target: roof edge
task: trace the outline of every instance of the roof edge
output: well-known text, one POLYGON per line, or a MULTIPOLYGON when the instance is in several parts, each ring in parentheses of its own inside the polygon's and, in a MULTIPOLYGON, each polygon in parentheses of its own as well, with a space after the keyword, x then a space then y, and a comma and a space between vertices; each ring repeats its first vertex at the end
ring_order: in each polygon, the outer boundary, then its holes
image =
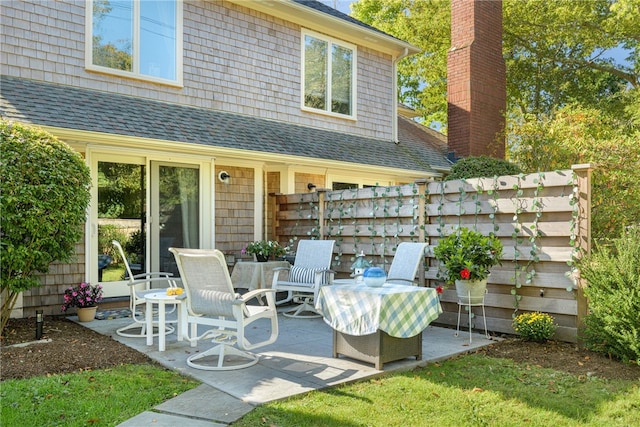
POLYGON ((334 16, 290 0, 226 0, 231 3, 290 21, 310 29, 353 42, 359 45, 389 54, 396 58, 415 54, 421 52, 419 48, 374 28, 354 23, 336 16, 334 16))

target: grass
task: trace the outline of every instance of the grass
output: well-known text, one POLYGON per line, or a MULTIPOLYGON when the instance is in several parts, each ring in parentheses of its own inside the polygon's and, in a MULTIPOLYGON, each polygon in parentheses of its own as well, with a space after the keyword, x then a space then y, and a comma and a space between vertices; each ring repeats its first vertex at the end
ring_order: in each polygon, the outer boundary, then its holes
POLYGON ((110 369, 36 377, 29 379, 3 381, 0 389, 1 424, 7 426, 115 426, 177 395, 197 386, 198 382, 186 378, 176 373, 151 364, 125 365, 110 369))
POLYGON ((123 264, 118 265, 112 265, 107 268, 103 270, 102 280, 103 282, 118 281, 124 280, 125 274, 125 268, 123 264))
MULTIPOLYGON (((364 381, 314 392, 261 406, 234 423, 233 427, 256 426, 321 426, 325 427, 380 426, 595 426, 609 425, 622 426, 640 425, 640 385, 639 381, 607 380, 594 377, 578 376, 539 367, 517 364, 509 360, 471 354, 413 371, 390 374, 364 381)), ((118 368, 3 382, 0 395, 2 425, 75 426, 114 426, 199 384, 194 381, 153 365, 125 365, 118 368)))
POLYGON ((517 364, 507 359, 490 358, 482 355, 467 355, 446 362, 410 372, 392 374, 370 380, 324 390, 261 406, 233 424, 234 427, 268 425, 281 427, 292 426, 321 426, 325 427, 378 426, 596 426, 608 425, 625 426, 640 425, 640 385, 637 381, 605 380, 593 377, 581 377, 548 369, 517 364))

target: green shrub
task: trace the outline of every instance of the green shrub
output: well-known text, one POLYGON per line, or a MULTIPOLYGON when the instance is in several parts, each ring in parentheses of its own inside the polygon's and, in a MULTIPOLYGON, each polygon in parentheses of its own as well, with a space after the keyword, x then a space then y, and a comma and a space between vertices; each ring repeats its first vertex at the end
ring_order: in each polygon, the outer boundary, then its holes
POLYGON ((110 256, 112 260, 112 262, 117 264, 122 262, 121 257, 117 249, 113 246, 112 241, 116 240, 124 245, 128 238, 124 230, 119 226, 112 224, 99 225, 98 242, 98 247, 99 253, 110 256))
POLYGON ((145 239, 146 239, 144 231, 140 230, 136 230, 130 235, 128 240, 123 244, 123 248, 128 257, 129 261, 133 263, 141 263, 144 261, 145 245, 145 239))
POLYGON ((46 273, 53 261, 70 261, 74 252, 75 244, 82 239, 87 205, 90 199, 90 178, 89 169, 81 155, 52 135, 37 128, 0 120, 0 210, 2 214, 2 235, 0 257, 1 272, 0 283, 3 296, 1 332, 4 327, 19 293, 40 285, 37 272, 46 273))
POLYGON ((547 313, 533 312, 531 313, 522 313, 515 318, 513 322, 513 329, 523 338, 530 341, 543 342, 551 338, 554 334, 556 330, 556 326, 554 323, 554 318, 547 313))
POLYGON ((500 159, 487 156, 476 156, 459 159, 451 168, 451 172, 444 180, 466 179, 471 178, 490 177, 508 175, 516 175, 522 173, 520 167, 503 159, 500 159))
POLYGON ((585 319, 585 327, 583 334, 585 345, 592 350, 609 355, 624 361, 636 361, 640 365, 640 227, 632 227, 622 236, 613 240, 612 246, 597 246, 592 253, 579 261, 578 266, 582 276, 587 282, 584 292, 589 302, 589 312, 585 319))

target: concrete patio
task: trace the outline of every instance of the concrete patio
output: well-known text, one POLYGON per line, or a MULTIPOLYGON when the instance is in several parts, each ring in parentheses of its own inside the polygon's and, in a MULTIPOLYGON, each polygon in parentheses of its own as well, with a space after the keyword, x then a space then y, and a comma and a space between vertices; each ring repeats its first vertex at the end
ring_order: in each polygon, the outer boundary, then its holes
MULTIPOLYGON (((493 342, 481 334, 474 333, 471 345, 468 330, 461 331, 458 337, 454 336, 456 330, 430 326, 424 331, 422 344, 423 359, 419 361, 411 358, 385 364, 382 371, 375 369, 372 364, 342 357, 332 358, 332 329, 321 319, 293 319, 279 316, 279 338, 274 344, 258 349, 260 360, 258 364, 244 369, 228 371, 212 371, 198 370, 187 366, 186 359, 197 351, 204 351, 214 345, 209 341, 204 341, 194 348, 186 341, 178 342, 175 334, 168 334, 166 341, 166 351, 159 353, 157 337, 152 346, 147 346, 145 338, 124 338, 115 333, 116 329, 131 322, 129 318, 98 320, 80 324, 110 337, 143 353, 164 366, 200 381, 201 385, 121 424, 128 427, 152 425, 158 427, 179 425, 183 427, 196 426, 224 426, 238 419, 253 409, 257 405, 303 393, 375 376, 385 372, 408 370, 438 361, 488 345, 493 342)), ((252 330, 251 334, 266 334, 267 321, 252 330)))

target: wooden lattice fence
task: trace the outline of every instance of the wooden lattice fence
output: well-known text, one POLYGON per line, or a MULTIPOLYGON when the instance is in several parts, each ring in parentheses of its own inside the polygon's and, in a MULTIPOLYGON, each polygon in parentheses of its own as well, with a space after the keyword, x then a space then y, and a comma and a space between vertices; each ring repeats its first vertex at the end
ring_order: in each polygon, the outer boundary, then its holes
MULTIPOLYGON (((488 329, 495 332, 514 333, 511 326, 513 315, 523 311, 542 311, 553 315, 559 327, 555 338, 576 342, 578 328, 586 310, 586 302, 573 277, 571 263, 581 250, 589 251, 590 165, 581 165, 569 170, 524 175, 439 182, 419 182, 397 186, 283 195, 275 195, 272 235, 283 244, 288 243, 294 250, 297 239, 335 239, 336 243, 333 266, 339 277, 348 277, 355 255, 363 251, 372 263, 389 268, 396 246, 403 241, 417 241, 429 243, 420 285, 436 287, 439 283, 437 262, 433 257, 432 249, 440 239, 460 226, 476 229, 484 234, 496 233, 505 247, 502 265, 492 268, 485 303, 488 329)), ((454 289, 446 289, 440 298, 445 312, 438 320, 439 324, 456 325, 458 307, 454 289)), ((482 324, 481 310, 474 310, 476 328, 482 324)))

